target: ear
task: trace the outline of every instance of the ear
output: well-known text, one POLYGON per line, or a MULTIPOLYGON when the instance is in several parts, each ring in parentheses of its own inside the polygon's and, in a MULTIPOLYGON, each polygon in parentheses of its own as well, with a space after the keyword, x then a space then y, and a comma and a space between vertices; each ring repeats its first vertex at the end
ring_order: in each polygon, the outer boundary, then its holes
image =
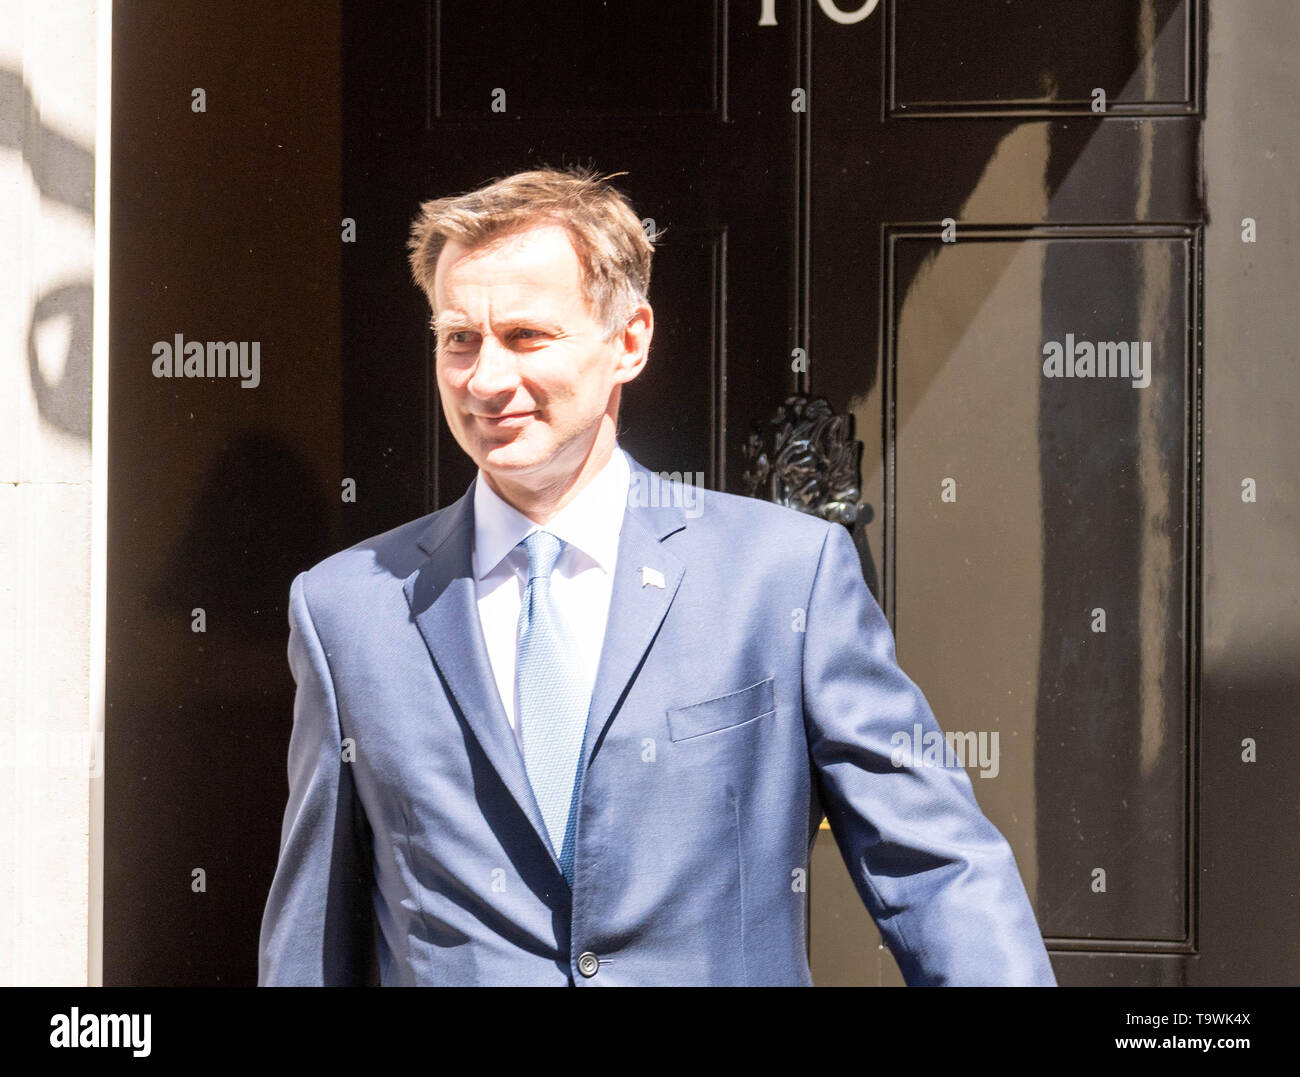
POLYGON ((649 304, 641 303, 633 310, 621 333, 614 337, 612 342, 616 349, 614 381, 621 384, 632 380, 640 374, 646 363, 654 328, 653 312, 649 304))

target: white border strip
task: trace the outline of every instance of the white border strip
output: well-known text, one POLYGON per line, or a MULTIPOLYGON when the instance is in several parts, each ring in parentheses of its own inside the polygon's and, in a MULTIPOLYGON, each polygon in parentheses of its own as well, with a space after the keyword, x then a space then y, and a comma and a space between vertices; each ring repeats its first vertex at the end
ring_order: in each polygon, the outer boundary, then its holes
POLYGON ((89 778, 89 848, 87 926, 87 985, 103 985, 104 892, 103 875, 104 849, 104 749, 106 659, 108 412, 109 362, 109 253, 112 55, 112 0, 98 0, 97 11, 95 168, 92 387, 91 563, 89 689, 91 743, 98 749, 89 778))

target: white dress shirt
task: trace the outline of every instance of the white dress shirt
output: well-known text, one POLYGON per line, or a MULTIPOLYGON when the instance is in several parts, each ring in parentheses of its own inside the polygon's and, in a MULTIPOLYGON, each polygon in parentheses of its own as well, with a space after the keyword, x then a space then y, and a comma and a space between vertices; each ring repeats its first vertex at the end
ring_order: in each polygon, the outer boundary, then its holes
POLYGON ((474 494, 475 535, 472 560, 479 617, 498 692, 518 744, 523 745, 518 721, 516 672, 518 624, 527 581, 528 555, 519 544, 531 532, 545 529, 565 542, 551 577, 551 601, 577 643, 579 666, 588 694, 594 685, 606 628, 619 543, 630 480, 630 466, 624 452, 616 445, 609 461, 571 501, 545 524, 538 524, 511 506, 491 489, 480 468, 474 494))

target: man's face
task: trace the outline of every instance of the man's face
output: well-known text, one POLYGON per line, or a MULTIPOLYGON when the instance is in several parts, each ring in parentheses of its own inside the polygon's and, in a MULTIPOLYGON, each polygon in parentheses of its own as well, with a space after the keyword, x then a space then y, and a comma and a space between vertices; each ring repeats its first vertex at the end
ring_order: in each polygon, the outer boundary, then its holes
POLYGON ((459 445, 496 484, 540 490, 571 481, 600 435, 612 441, 618 404, 617 387, 636 376, 644 362, 652 328, 649 307, 641 308, 630 329, 606 341, 583 296, 581 262, 563 225, 546 222, 472 249, 449 239, 438 260, 434 280, 437 344, 436 373, 444 414, 459 445))

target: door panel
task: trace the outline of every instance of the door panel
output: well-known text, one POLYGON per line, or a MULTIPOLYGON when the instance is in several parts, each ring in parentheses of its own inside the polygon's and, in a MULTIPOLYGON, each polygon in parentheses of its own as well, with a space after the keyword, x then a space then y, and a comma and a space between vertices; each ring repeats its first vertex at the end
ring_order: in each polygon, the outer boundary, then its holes
MULTIPOLYGON (((1062 979, 1150 981, 1170 978, 1148 955, 1193 952, 1196 911, 1193 783, 1196 633, 1200 260, 1202 207, 1198 164, 1200 21, 1194 3, 1115 0, 1097 5, 884 3, 876 18, 850 27, 813 21, 811 320, 809 390, 852 416, 864 442, 863 497, 881 508, 856 534, 864 559, 883 566, 880 598, 896 632, 900 662, 926 693, 944 730, 996 748, 993 765, 967 766, 981 807, 1010 841, 1053 956, 1081 950, 1089 959, 1057 966, 1062 979), (1083 362, 1105 351, 1106 369, 1068 366, 1066 347, 1083 362), (1150 362, 1141 374, 1125 361, 1133 341, 1150 362), (1097 87, 1106 91, 1106 112, 1091 111, 1097 87), (1060 348, 1061 370, 1043 365, 1060 348)), ((841 869, 828 854, 812 882, 814 976, 824 964, 839 982, 898 982, 869 922, 853 927, 841 869), (865 962, 865 974, 846 978, 843 938, 865 962)))
POLYGON ((891 37, 884 55, 890 118, 999 111, 1028 114, 1092 114, 1095 90, 1107 92, 1107 112, 1149 115, 1195 112, 1198 106, 1196 5, 1185 0, 1098 0, 1086 4, 1042 3, 1031 0, 954 4, 945 0, 886 0, 884 17, 891 37))
POLYGON ((997 734, 998 759, 971 771, 980 802, 1016 848, 1026 884, 1037 892, 1040 926, 1048 937, 1183 941, 1187 936, 1187 539, 1188 495, 1185 421, 1190 388, 1188 301, 1195 261, 1191 233, 1135 235, 1066 228, 1020 234, 962 229, 960 241, 948 245, 928 234, 890 229, 885 240, 888 276, 911 282, 904 294, 889 292, 893 318, 886 328, 893 462, 889 486, 895 529, 889 581, 900 661, 921 684, 947 729, 997 734), (1045 377, 1043 350, 1054 345, 1100 356, 1108 376, 1045 377), (1139 377, 1128 352, 1150 350, 1139 377), (1092 888, 1097 869, 1105 871, 1105 892, 1092 888))

